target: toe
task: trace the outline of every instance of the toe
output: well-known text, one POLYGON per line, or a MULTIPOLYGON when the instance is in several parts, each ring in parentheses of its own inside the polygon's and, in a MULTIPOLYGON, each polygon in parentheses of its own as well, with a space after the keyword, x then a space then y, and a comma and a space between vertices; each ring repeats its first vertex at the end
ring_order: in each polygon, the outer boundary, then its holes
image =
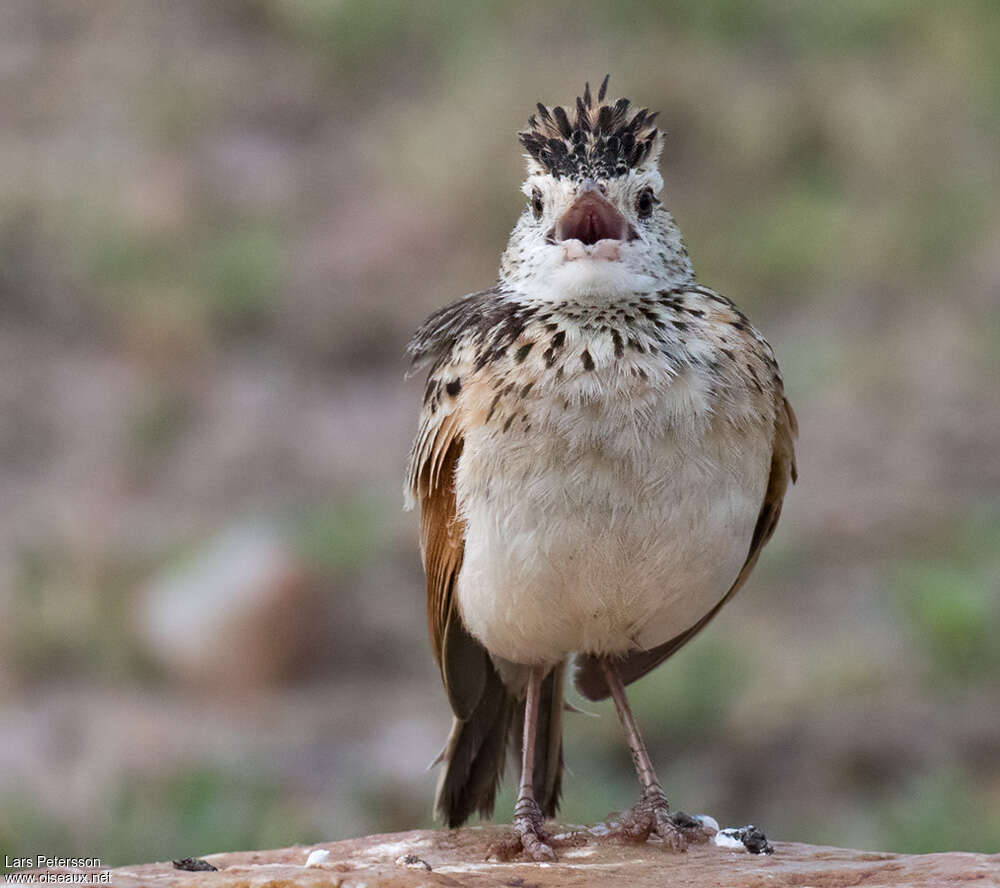
POLYGON ((536 862, 553 862, 557 860, 557 856, 551 846, 540 840, 533 837, 529 839, 522 837, 522 844, 526 855, 536 862))
POLYGON ((537 862, 554 861, 558 858, 548 842, 552 841, 552 837, 543 827, 544 822, 540 811, 521 811, 514 817, 515 842, 519 845, 525 856, 537 862))
POLYGON ((687 849, 688 841, 683 833, 673 827, 665 830, 658 830, 658 833, 663 840, 665 846, 670 850, 676 852, 685 852, 687 849))

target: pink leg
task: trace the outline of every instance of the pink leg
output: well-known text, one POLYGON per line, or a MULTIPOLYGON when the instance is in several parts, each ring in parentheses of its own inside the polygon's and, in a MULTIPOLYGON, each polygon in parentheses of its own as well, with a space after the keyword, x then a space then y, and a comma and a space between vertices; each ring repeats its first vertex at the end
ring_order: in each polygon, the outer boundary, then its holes
POLYGON ((638 778, 642 789, 642 798, 623 818, 621 832, 622 837, 632 841, 645 841, 652 832, 659 835, 667 845, 676 850, 684 850, 689 841, 705 841, 707 837, 699 822, 679 812, 671 816, 665 794, 657 778, 627 699, 625 690, 614 661, 604 657, 601 662, 604 674, 629 746, 638 778))
POLYGON ((547 671, 543 666, 532 667, 527 689, 523 736, 521 777, 513 824, 516 835, 510 840, 496 843, 490 847, 489 856, 495 856, 503 860, 510 860, 522 853, 536 861, 553 861, 557 859, 550 843, 551 839, 544 829, 544 817, 534 794, 533 776, 540 690, 547 671))
POLYGON ((534 794, 533 776, 538 716, 538 705, 541 687, 546 671, 543 666, 532 667, 527 689, 523 737, 521 777, 518 796, 514 812, 514 828, 520 838, 524 852, 534 860, 555 860, 556 856, 552 849, 545 841, 547 837, 543 829, 544 818, 534 794))

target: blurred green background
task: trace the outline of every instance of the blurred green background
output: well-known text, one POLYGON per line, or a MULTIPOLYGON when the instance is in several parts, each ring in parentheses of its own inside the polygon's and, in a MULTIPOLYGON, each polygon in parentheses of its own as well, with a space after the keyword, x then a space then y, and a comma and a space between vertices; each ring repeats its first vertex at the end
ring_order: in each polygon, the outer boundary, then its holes
MULTIPOLYGON (((634 689, 634 704, 671 801, 734 826, 754 821, 772 838, 901 851, 1000 850, 1000 13, 997 3, 908 0, 470 3, 331 0, 5 0, 0 16, 0 848, 10 854, 98 855, 108 865, 428 826, 435 774, 425 770, 447 733, 448 713, 426 638, 415 519, 401 511, 401 478, 422 386, 403 382, 405 339, 432 308, 491 283, 508 232, 521 208, 522 159, 514 136, 537 101, 566 102, 610 71, 612 92, 663 111, 665 200, 681 225, 701 280, 736 299, 774 343, 801 426, 799 483, 752 581, 704 635, 634 689)), ((602 717, 568 716, 566 822, 594 821, 635 799, 629 757, 609 706, 587 706, 602 717)))

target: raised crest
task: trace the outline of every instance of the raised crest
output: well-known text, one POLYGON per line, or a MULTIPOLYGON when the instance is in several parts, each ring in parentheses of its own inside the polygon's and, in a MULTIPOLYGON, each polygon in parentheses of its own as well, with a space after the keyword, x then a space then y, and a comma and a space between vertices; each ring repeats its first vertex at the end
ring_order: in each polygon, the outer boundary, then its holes
POLYGON ((658 113, 644 109, 633 109, 630 100, 622 98, 612 103, 605 103, 609 76, 604 77, 595 102, 588 82, 582 97, 577 98, 573 116, 562 106, 548 107, 539 102, 537 114, 529 116, 527 129, 519 132, 519 139, 538 172, 546 172, 556 177, 604 179, 623 175, 648 163, 655 163, 662 145, 662 133, 653 125, 658 113))

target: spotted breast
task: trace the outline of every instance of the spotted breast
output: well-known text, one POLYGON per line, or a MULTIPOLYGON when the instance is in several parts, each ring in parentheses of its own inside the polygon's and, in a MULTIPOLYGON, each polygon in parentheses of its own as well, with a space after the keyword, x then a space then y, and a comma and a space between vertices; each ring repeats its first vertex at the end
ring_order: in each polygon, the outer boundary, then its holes
POLYGON ((431 363, 423 421, 411 456, 410 491, 418 496, 418 466, 434 466, 433 452, 454 473, 455 525, 465 544, 455 590, 463 623, 494 657, 519 663, 558 662, 569 653, 614 654, 652 648, 688 630, 724 599, 746 563, 767 488, 778 413, 784 407, 781 382, 770 348, 732 303, 704 287, 691 286, 630 294, 612 301, 547 303, 498 290, 472 295, 431 317, 413 341, 414 357, 431 363), (443 454, 459 439, 461 456, 448 462, 443 454))

